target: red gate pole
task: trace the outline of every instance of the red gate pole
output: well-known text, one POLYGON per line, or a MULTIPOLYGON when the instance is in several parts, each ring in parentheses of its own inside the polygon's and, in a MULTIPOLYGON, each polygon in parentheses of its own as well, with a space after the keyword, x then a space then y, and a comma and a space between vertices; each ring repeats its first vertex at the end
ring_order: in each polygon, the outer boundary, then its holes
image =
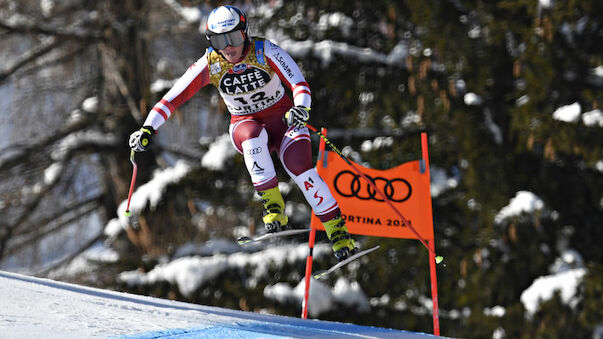
MULTIPOLYGON (((437 285, 436 268, 435 257, 432 252, 429 252, 430 268, 431 291, 433 306, 433 325, 434 335, 440 335, 439 314, 438 304, 437 285)), ((434 245, 434 240, 427 240, 428 243, 433 249, 434 245)))
MULTIPOLYGON (((430 240, 426 240, 430 248, 429 255, 431 289, 431 293, 433 305, 433 325, 434 335, 440 335, 439 314, 437 287, 436 265, 435 254, 435 240, 434 239, 430 240)), ((424 163, 425 173, 430 178, 430 172, 428 150, 428 145, 427 134, 423 132, 421 135, 422 159, 424 163)))
MULTIPOLYGON (((315 238, 316 229, 311 226, 309 238, 309 253, 306 261, 305 282, 305 287, 304 298, 302 304, 302 312, 301 316, 303 319, 307 319, 308 308, 309 292, 311 282, 312 274, 313 248, 314 248, 315 238)), ((319 152, 316 167, 323 166, 323 159, 326 158, 325 149, 326 151, 326 146, 325 141, 321 137, 319 145, 319 152)), ((321 128, 321 134, 326 135, 327 131, 325 128, 321 128)))
POLYGON ((302 305, 302 315, 301 315, 303 319, 307 319, 308 307, 309 292, 312 275, 313 247, 314 249, 315 235, 316 231, 313 227, 310 231, 309 240, 309 252, 306 263, 305 280, 305 290, 304 297, 302 305))

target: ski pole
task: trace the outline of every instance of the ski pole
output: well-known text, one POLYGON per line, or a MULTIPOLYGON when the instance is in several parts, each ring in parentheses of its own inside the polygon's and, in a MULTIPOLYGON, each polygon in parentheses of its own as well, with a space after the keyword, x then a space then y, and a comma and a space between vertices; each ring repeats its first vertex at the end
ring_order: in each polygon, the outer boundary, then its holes
POLYGON ((377 188, 377 186, 352 163, 323 133, 321 133, 318 129, 307 123, 304 125, 309 129, 314 132, 325 141, 326 144, 337 154, 359 175, 375 190, 394 211, 402 221, 406 227, 407 227, 414 233, 417 238, 423 245, 430 252, 435 256, 436 263, 441 263, 444 257, 436 255, 435 250, 431 248, 421 236, 401 213, 393 204, 381 190, 377 188))
POLYGON ((131 181, 129 190, 127 204, 125 214, 126 218, 131 216, 130 208, 130 204, 135 185, 137 174, 137 165, 135 161, 135 151, 131 149, 130 156, 130 161, 133 165, 133 169, 131 181))

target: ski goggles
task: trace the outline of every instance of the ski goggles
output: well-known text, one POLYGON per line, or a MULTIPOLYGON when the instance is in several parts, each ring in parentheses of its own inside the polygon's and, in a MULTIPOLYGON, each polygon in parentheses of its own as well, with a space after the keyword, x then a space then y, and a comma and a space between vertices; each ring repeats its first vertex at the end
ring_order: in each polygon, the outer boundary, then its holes
POLYGON ((245 36, 242 30, 238 30, 230 32, 221 34, 217 34, 209 36, 210 43, 212 47, 216 50, 220 50, 224 49, 229 45, 234 47, 241 46, 245 41, 245 36))

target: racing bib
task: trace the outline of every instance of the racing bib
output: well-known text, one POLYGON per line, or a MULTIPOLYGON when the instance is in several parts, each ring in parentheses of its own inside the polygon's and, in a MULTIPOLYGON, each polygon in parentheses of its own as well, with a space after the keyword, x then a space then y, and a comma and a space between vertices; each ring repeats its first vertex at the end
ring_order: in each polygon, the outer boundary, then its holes
POLYGON ((283 96, 285 91, 278 76, 265 61, 264 52, 264 39, 252 39, 250 45, 253 52, 250 51, 242 61, 233 65, 220 56, 217 51, 211 49, 208 55, 208 62, 210 73, 210 81, 217 88, 229 111, 233 115, 246 115, 255 113, 268 108, 280 100, 283 96))

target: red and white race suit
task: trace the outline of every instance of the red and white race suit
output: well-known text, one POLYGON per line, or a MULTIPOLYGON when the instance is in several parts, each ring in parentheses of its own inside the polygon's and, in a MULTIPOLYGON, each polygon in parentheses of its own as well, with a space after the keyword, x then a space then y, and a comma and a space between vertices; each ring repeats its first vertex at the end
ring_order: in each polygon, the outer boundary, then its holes
POLYGON ((325 221, 331 219, 339 210, 338 206, 327 186, 319 176, 312 164, 310 136, 307 128, 288 127, 282 117, 293 105, 311 107, 311 92, 308 84, 296 63, 288 53, 270 41, 258 38, 251 38, 245 49, 243 59, 235 64, 231 64, 215 50, 208 48, 203 56, 194 63, 151 110, 144 124, 152 126, 156 130, 167 120, 178 107, 187 101, 204 86, 211 84, 217 88, 231 115, 231 124, 229 129, 233 145, 243 156, 253 184, 257 191, 275 187, 278 183, 274 166, 270 154, 273 151, 277 152, 286 171, 297 184, 317 216, 325 221), (286 95, 284 85, 291 91, 293 100, 286 95))

